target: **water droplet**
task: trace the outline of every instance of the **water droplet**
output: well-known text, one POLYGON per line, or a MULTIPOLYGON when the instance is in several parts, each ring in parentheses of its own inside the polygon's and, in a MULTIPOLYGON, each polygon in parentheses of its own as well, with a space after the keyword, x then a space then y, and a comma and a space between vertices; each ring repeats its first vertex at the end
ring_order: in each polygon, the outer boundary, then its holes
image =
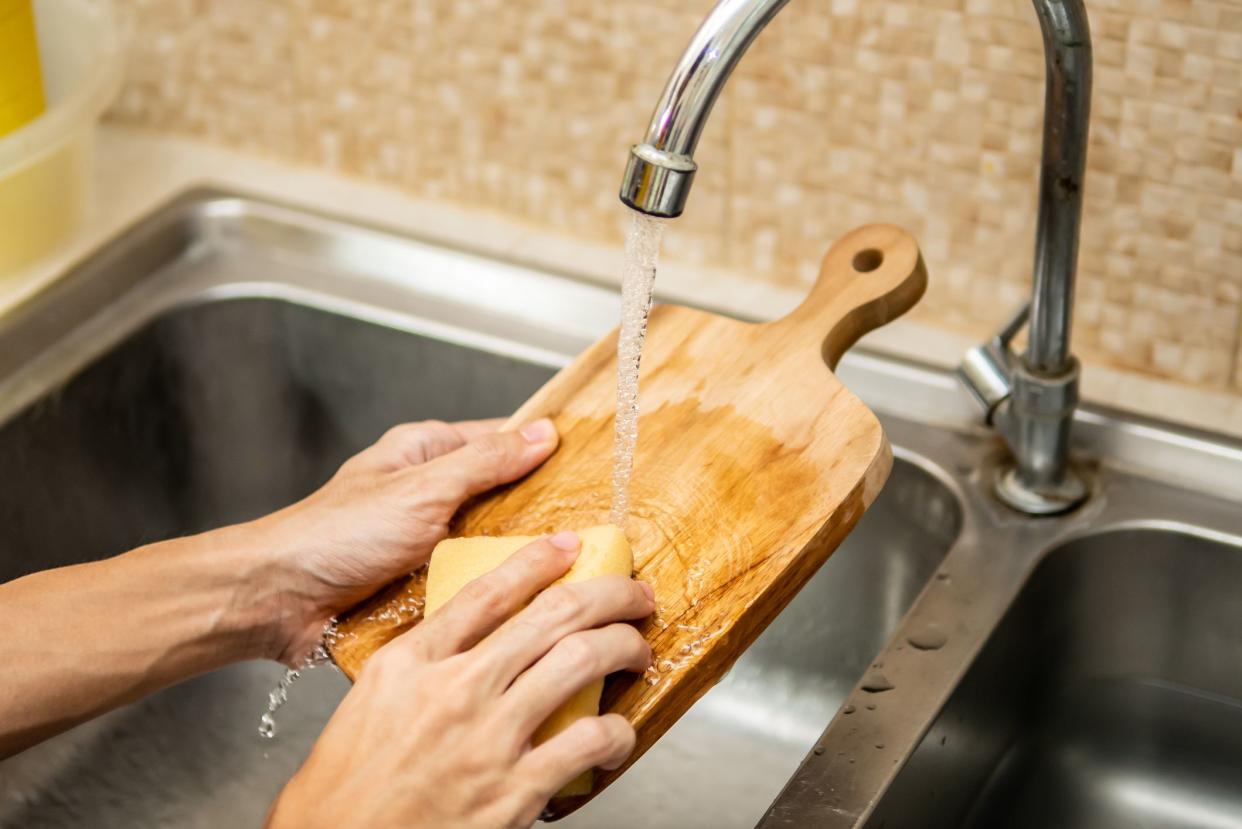
POLYGON ((822 756, 824 753, 824 748, 818 745, 814 747, 813 752, 816 756, 822 756))
POLYGON ((927 623, 919 626, 907 636, 907 640, 913 647, 923 651, 936 650, 947 644, 948 636, 936 623, 927 623))
POLYGON ((873 703, 866 705, 866 709, 872 711, 876 710, 876 705, 873 703))
POLYGON ((887 677, 883 673, 872 670, 864 678, 860 687, 864 691, 870 693, 881 693, 892 689, 895 687, 887 677))
POLYGON ((942 570, 936 574, 936 579, 940 581, 950 581, 950 572, 942 570))
POLYGON ((876 749, 882 749, 886 746, 885 745, 884 743, 876 743, 875 746, 876 749))
POLYGON ((854 705, 848 703, 842 710, 844 714, 848 715, 853 713, 856 709, 854 705))

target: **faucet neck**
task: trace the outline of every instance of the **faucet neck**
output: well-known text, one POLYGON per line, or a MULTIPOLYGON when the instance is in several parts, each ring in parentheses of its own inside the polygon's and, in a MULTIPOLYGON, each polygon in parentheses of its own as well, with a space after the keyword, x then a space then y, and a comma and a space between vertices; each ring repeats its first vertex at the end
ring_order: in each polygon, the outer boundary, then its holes
POLYGON ((756 37, 789 0, 721 0, 712 10, 696 32, 670 76, 653 114, 643 142, 632 147, 619 196, 626 205, 649 215, 670 218, 681 215, 698 165, 693 161, 693 153, 716 100, 737 63, 756 37))
POLYGON ((1092 86, 1092 53, 1088 21, 1082 0, 1032 0, 1043 33, 1045 60, 1045 109, 1031 309, 1025 362, 1028 370, 1038 375, 1058 376, 1069 370, 1072 309, 1076 272, 1092 86))

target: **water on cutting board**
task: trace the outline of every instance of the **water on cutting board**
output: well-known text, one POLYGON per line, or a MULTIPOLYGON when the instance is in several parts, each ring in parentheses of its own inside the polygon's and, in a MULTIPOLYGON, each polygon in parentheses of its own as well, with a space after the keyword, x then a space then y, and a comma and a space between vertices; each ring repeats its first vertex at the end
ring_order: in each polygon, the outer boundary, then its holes
POLYGON ((617 384, 611 512, 611 522, 624 530, 629 510, 629 491, 638 434, 639 400, 639 370, 652 298, 664 221, 633 210, 631 226, 627 234, 622 272, 622 302, 618 343, 617 384))

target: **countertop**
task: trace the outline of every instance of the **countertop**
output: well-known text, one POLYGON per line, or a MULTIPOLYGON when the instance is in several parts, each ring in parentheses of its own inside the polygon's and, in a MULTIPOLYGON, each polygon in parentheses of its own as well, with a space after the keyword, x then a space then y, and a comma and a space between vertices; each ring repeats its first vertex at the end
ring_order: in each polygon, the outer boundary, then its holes
MULTIPOLYGON (((0 314, 9 312, 55 280, 73 264, 150 210, 193 186, 209 185, 273 200, 402 233, 464 247, 511 261, 572 273, 597 282, 617 283, 620 257, 619 247, 570 239, 497 214, 414 198, 395 188, 261 158, 191 140, 106 126, 99 128, 92 199, 84 227, 60 251, 17 273, 0 275, 0 314)), ((1082 393, 1085 400, 1242 438, 1242 397, 1188 386, 1090 363, 1083 370, 1082 393)), ((686 300, 727 312, 770 318, 784 314, 801 300, 801 291, 767 285, 731 272, 667 262, 660 265, 656 294, 664 301, 686 300)), ((869 335, 863 342, 873 350, 951 367, 973 342, 962 335, 913 321, 900 320, 869 335)))

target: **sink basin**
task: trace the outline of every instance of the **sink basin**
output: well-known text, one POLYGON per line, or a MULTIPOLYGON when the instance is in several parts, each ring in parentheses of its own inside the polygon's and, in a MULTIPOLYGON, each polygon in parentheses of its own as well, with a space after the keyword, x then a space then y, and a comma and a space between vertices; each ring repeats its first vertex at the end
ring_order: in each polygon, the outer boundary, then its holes
POLYGON ((1242 584, 1242 538, 1232 543, 1166 529, 1126 529, 1080 538, 1055 548, 1038 566, 867 825, 892 829, 905 826, 1124 828, 1242 827, 1242 584))
MULTIPOLYGON (((115 311, 54 332, 1 389, 28 398, 0 427, 0 579, 115 554, 140 544, 251 518, 296 500, 323 482, 341 462, 399 421, 497 416, 510 413, 585 343, 585 331, 550 340, 546 323, 528 330, 483 308, 455 302, 436 286, 401 286, 406 307, 370 299, 383 285, 325 265, 323 255, 296 267, 257 244, 163 263, 139 277, 133 254, 80 280, 79 289, 122 274, 134 283, 111 300, 115 311), (511 345, 485 338, 507 328, 511 345)), ((898 457, 889 484, 849 539, 727 676, 617 784, 563 825, 631 828, 637 809, 663 804, 642 822, 651 827, 753 827, 938 566, 959 530, 957 497, 921 460, 898 457)), ((294 685, 271 742, 258 736, 258 719, 283 669, 275 664, 248 663, 200 676, 0 764, 0 823, 21 827, 99 825, 258 826, 278 790, 298 766, 349 684, 331 668, 309 671, 294 685)), ((522 278, 495 263, 480 279, 522 278)), ((616 309, 612 292, 591 288, 590 299, 616 309)), ((601 335, 616 319, 601 309, 601 335)), ((592 308, 582 295, 574 310, 592 308)))

